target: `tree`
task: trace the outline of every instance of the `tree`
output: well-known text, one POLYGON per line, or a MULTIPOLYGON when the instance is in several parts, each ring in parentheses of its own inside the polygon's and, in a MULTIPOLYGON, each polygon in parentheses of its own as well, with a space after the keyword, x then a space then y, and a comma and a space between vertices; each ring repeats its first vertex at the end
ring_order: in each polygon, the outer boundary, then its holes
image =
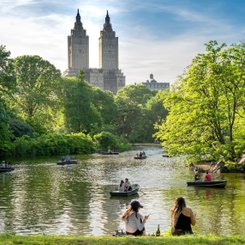
POLYGON ((2 155, 11 147, 10 144, 10 140, 11 134, 8 121, 9 121, 9 107, 8 107, 6 102, 6 98, 12 93, 15 86, 15 79, 13 65, 12 60, 10 57, 10 52, 6 50, 5 46, 0 45, 0 50, 0 155, 2 155))
POLYGON ((102 118, 102 122, 104 126, 106 125, 108 126, 109 124, 112 128, 112 125, 114 122, 117 116, 117 107, 112 92, 108 91, 103 91, 100 89, 95 87, 94 89, 93 87, 93 102, 97 109, 100 113, 102 118))
POLYGON ((58 98, 57 94, 61 77, 60 71, 55 68, 52 64, 38 56, 29 56, 28 55, 17 57, 14 61, 14 67, 16 75, 17 85, 16 90, 17 90, 13 97, 14 101, 14 105, 17 109, 22 117, 26 120, 33 126, 37 128, 43 126, 50 129, 49 125, 56 120, 54 114, 53 116, 55 106, 57 105, 58 98))
POLYGON ((236 45, 226 48, 225 44, 220 45, 215 41, 211 41, 205 45, 207 52, 203 54, 199 54, 185 72, 174 85, 173 90, 165 100, 164 104, 170 112, 166 121, 159 128, 158 137, 169 150, 170 154, 187 154, 190 158, 196 158, 209 157, 216 160, 236 161, 240 154, 240 149, 245 147, 245 145, 237 147, 242 143, 237 136, 244 138, 244 129, 245 125, 238 129, 238 124, 244 117, 245 75, 245 48, 244 44, 236 45))
POLYGON ((84 74, 85 73, 81 72, 79 78, 64 78, 64 88, 63 97, 64 107, 65 123, 67 128, 69 132, 82 132, 89 133, 95 129, 101 127, 102 123, 102 119, 100 113, 97 109, 93 102, 93 98, 94 96, 92 87, 84 79, 84 74))
POLYGON ((13 61, 10 57, 10 52, 6 50, 5 46, 0 45, 0 93, 1 97, 4 96, 5 93, 11 93, 13 88, 15 87, 15 78, 13 65, 13 61))
POLYGON ((153 125, 149 125, 147 119, 145 106, 148 100, 153 96, 153 92, 143 85, 131 85, 127 86, 119 91, 116 97, 116 102, 118 109, 118 116, 115 125, 117 133, 124 138, 131 142, 141 142, 152 141, 152 137, 148 138, 149 127, 153 128, 153 125))
POLYGON ((168 112, 164 106, 163 103, 164 100, 167 96, 169 92, 168 90, 162 91, 163 90, 159 90, 154 97, 153 97, 147 101, 146 106, 146 114, 147 120, 149 124, 148 129, 147 131, 149 135, 148 137, 152 137, 157 131, 157 125, 159 125, 166 119, 168 112))

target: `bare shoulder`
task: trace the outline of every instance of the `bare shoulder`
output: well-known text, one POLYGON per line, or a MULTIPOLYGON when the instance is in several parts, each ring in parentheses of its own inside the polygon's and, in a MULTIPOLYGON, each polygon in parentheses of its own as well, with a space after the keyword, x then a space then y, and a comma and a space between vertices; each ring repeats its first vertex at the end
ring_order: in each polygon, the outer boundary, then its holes
POLYGON ((185 207, 182 211, 183 214, 187 216, 191 216, 192 212, 193 213, 191 208, 185 207))

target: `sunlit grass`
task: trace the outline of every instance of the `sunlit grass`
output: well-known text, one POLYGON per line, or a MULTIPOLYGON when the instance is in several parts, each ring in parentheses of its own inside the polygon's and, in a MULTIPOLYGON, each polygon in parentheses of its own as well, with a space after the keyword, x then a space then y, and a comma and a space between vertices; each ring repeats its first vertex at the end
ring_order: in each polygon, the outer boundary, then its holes
POLYGON ((210 235, 206 236, 202 235, 195 235, 175 237, 165 235, 158 237, 146 236, 148 237, 124 237, 102 236, 93 236, 89 237, 83 236, 62 236, 40 235, 31 235, 25 236, 6 234, 0 234, 0 244, 8 245, 11 244, 20 244, 27 245, 25 244, 46 245, 56 244, 63 245, 88 245, 92 244, 107 245, 113 244, 120 245, 142 244, 153 245, 157 244, 174 245, 181 245, 185 244, 192 245, 200 245, 204 244, 211 245, 245 244, 245 236, 214 236, 210 235))

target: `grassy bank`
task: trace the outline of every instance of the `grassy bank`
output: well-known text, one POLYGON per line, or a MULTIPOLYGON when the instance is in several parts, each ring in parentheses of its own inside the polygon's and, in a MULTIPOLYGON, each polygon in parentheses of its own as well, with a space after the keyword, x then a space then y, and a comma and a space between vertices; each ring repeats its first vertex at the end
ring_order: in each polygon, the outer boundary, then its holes
POLYGON ((62 236, 40 235, 35 235, 21 236, 6 234, 0 234, 0 244, 8 245, 13 244, 22 244, 49 245, 53 244, 66 245, 88 245, 92 244, 101 245, 111 245, 109 244, 124 245, 138 244, 153 245, 161 244, 170 245, 181 245, 185 244, 192 245, 226 245, 230 244, 235 245, 245 244, 245 236, 228 236, 230 237, 222 236, 202 236, 198 235, 175 237, 170 236, 152 237, 123 237, 101 236, 99 237, 95 236, 91 237, 77 236, 62 236))

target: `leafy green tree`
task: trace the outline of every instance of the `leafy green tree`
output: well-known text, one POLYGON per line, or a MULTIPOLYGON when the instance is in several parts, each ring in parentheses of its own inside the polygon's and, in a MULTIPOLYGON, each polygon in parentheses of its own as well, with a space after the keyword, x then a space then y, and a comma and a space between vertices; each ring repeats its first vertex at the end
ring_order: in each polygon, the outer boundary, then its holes
POLYGON ((61 75, 60 71, 55 68, 51 63, 45 60, 38 56, 30 56, 27 55, 18 57, 14 61, 14 66, 16 77, 17 83, 16 92, 13 97, 14 101, 14 105, 19 112, 21 116, 31 124, 35 129, 43 127, 51 131, 53 122, 54 123, 56 119, 54 115, 54 110, 56 107, 58 99, 57 92, 58 94, 57 88, 59 88, 59 84, 61 79, 61 75))
POLYGON ((244 132, 245 124, 241 125, 244 120, 245 72, 245 48, 244 44, 234 45, 227 48, 225 44, 220 45, 215 41, 211 41, 205 45, 207 52, 196 57, 186 71, 175 84, 172 91, 167 98, 164 103, 166 107, 170 112, 166 121, 159 127, 158 138, 162 141, 164 146, 169 149, 169 154, 187 154, 190 159, 199 159, 203 157, 209 157, 216 160, 232 161, 236 161, 241 153, 241 149, 245 148, 244 141, 239 140, 245 137, 244 132))
POLYGON ((93 102, 97 109, 100 113, 101 114, 102 120, 103 125, 112 125, 114 122, 117 116, 117 107, 112 92, 108 91, 102 91, 101 89, 97 88, 93 88, 93 102))
MULTIPOLYGON (((145 142, 149 140, 148 134, 149 126, 147 119, 145 106, 148 100, 153 96, 153 92, 143 85, 131 85, 127 86, 119 91, 115 98, 118 109, 118 114, 117 119, 115 125, 117 133, 124 138, 131 142, 145 142)), ((149 127, 154 127, 152 125, 149 127)), ((150 136, 150 137, 152 141, 152 137, 150 136)))
POLYGON ((6 98, 12 93, 15 86, 15 79, 12 59, 10 57, 10 52, 6 50, 5 46, 0 45, 0 50, 0 155, 4 155, 11 147, 10 137, 12 136, 10 130, 8 120, 9 122, 9 108, 6 102, 6 98))
POLYGON ((163 103, 164 99, 168 96, 169 91, 165 90, 164 91, 160 90, 158 91, 157 91, 156 95, 147 101, 146 106, 146 115, 148 123, 148 130, 147 130, 149 138, 153 136, 157 131, 157 125, 160 125, 166 118, 168 114, 168 112, 163 103))
POLYGON ((12 90, 15 86, 15 77, 13 65, 13 61, 10 57, 10 52, 6 50, 5 46, 1 45, 0 46, 0 93, 1 97, 5 95, 7 92, 7 94, 12 92, 12 90))
POLYGON ((16 137, 20 137, 24 135, 27 135, 31 137, 34 135, 33 129, 26 123, 22 121, 15 118, 10 118, 9 122, 11 130, 12 131, 14 136, 16 137))
POLYGON ((101 150, 106 150, 110 149, 114 151, 119 151, 126 150, 130 149, 130 145, 118 136, 112 134, 112 133, 104 131, 101 132, 101 133, 94 135, 94 139, 97 144, 97 148, 101 150))
POLYGON ((65 120, 66 126, 69 132, 82 132, 89 133, 94 130, 102 126, 102 120, 100 112, 97 109, 93 102, 93 95, 94 97, 93 89, 84 79, 84 74, 82 71, 79 78, 64 78, 64 89, 63 94, 64 110, 65 120))

